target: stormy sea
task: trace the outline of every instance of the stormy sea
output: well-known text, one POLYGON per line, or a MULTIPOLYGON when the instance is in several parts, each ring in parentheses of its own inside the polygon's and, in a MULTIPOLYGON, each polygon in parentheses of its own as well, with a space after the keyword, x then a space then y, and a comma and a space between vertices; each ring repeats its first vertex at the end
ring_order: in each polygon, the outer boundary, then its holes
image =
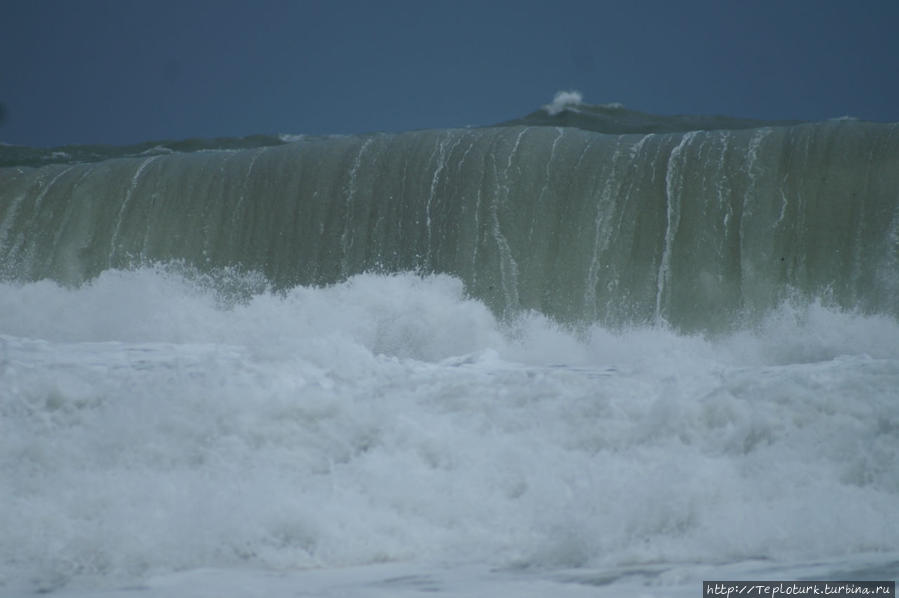
POLYGON ((132 146, 0 147, 0 596, 143 598, 235 596, 390 597, 700 596, 702 579, 893 580, 899 566, 899 125, 842 118, 821 122, 771 122, 722 117, 649 115, 615 104, 587 105, 575 94, 559 94, 553 103, 497 126, 338 136, 265 135, 236 139, 158 141, 132 146))

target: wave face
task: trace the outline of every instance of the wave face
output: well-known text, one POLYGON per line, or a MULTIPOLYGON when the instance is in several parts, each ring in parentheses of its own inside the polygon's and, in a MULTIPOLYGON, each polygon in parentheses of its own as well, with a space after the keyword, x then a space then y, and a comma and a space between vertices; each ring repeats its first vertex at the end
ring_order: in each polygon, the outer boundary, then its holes
POLYGON ((47 278, 76 286, 106 271, 175 260, 207 272, 226 267, 262 273, 275 288, 331 284, 365 271, 444 273, 460 278, 468 291, 503 317, 533 309, 565 322, 599 322, 609 326, 665 322, 681 330, 717 331, 765 314, 786 299, 820 300, 840 308, 899 315, 899 126, 843 120, 809 124, 662 133, 606 134, 575 127, 510 124, 496 127, 316 138, 246 149, 168 153, 95 162, 0 168, 0 267, 6 280, 33 281, 47 278))

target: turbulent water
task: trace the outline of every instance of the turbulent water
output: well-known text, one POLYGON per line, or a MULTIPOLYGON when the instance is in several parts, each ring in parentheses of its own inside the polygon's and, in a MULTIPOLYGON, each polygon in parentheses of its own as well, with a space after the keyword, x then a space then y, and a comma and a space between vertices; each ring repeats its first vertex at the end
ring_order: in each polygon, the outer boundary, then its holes
POLYGON ((67 152, 7 148, 0 174, 0 588, 0 593, 117 591, 167 594, 175 574, 204 571, 270 590, 259 572, 272 571, 314 595, 400 595, 428 590, 457 595, 524 595, 522 587, 619 592, 626 582, 666 596, 682 585, 690 596, 717 573, 889 579, 899 570, 899 148, 899 126, 844 120, 815 123, 765 123, 717 117, 661 117, 568 101, 495 127, 336 137, 285 137, 67 152))

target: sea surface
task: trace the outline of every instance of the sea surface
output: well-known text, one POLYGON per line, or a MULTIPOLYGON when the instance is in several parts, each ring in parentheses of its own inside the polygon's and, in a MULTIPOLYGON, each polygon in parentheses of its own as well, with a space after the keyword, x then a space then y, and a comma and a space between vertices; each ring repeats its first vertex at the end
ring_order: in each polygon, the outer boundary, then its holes
POLYGON ((563 98, 531 115, 492 127, 333 137, 290 136, 148 144, 135 148, 0 148, 0 516, 0 596, 120 597, 293 596, 700 596, 702 579, 895 580, 899 561, 899 125, 843 120, 814 123, 757 122, 719 117, 663 117, 563 98))

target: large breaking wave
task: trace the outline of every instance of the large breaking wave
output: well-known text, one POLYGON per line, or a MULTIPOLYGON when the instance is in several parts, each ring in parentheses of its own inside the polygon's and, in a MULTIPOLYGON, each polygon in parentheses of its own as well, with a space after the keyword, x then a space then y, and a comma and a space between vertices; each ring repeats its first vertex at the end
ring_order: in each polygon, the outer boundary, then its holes
POLYGON ((840 308, 899 316, 899 126, 846 120, 813 123, 768 123, 718 117, 661 117, 634 112, 618 105, 590 106, 571 100, 497 127, 332 137, 301 137, 289 143, 227 143, 186 146, 180 151, 159 147, 145 155, 0 169, 0 267, 6 280, 51 279, 76 286, 108 269, 175 261, 208 271, 228 266, 261 273, 276 287, 331 284, 365 271, 444 273, 460 278, 468 291, 503 316, 534 309, 566 323, 597 322, 610 326, 665 322, 681 330, 719 331, 758 317, 787 299, 820 300, 840 308))
POLYGON ((714 117, 658 117, 614 105, 590 106, 570 92, 538 112, 496 127, 321 138, 283 136, 110 148, 1 149, 0 222, 0 531, 0 594, 115 595, 222 595, 240 586, 257 595, 375 596, 444 591, 457 595, 694 595, 702 579, 889 579, 899 563, 899 399, 899 180, 899 126, 858 122, 776 123, 714 117))

